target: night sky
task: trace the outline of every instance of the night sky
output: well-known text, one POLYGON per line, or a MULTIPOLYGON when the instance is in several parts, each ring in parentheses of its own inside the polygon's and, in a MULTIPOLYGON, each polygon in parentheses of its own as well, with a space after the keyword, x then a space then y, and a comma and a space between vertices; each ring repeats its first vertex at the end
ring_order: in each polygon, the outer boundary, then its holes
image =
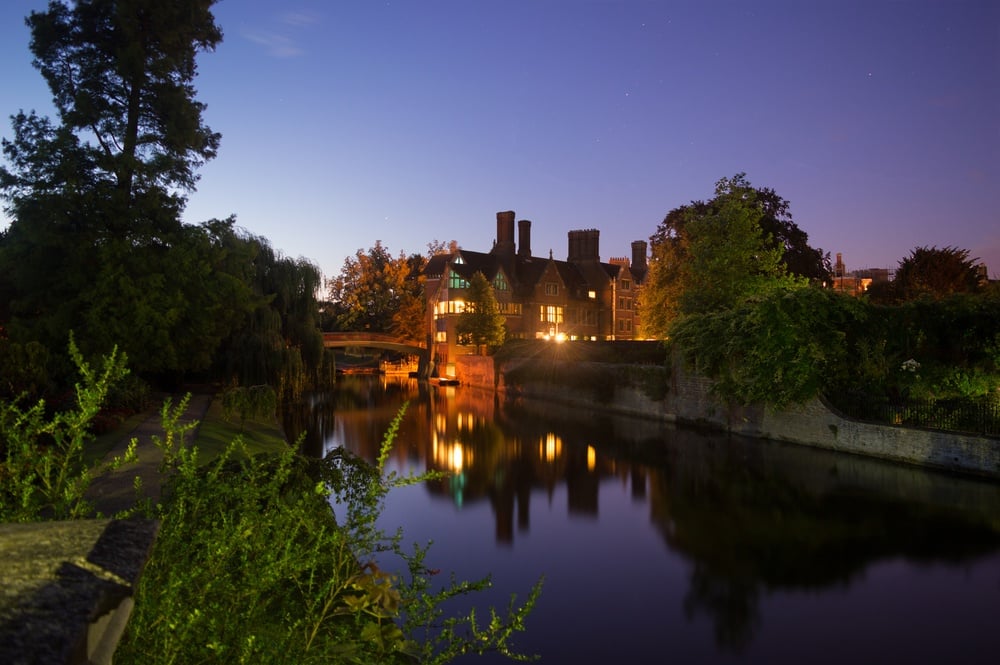
MULTIPOLYGON (((566 259, 568 230, 599 228, 601 259, 631 255, 630 241, 649 238, 668 211, 694 199, 711 198, 716 180, 744 171, 754 185, 773 188, 791 203, 792 216, 817 248, 842 255, 848 268, 893 267, 916 246, 958 246, 987 262, 992 278, 1000 275, 1000 3, 995 0, 612 1, 608 0, 296 1, 222 0, 214 10, 225 41, 199 59, 198 98, 207 104, 206 123, 223 136, 219 157, 205 166, 184 218, 190 223, 229 216, 288 256, 308 258, 329 277, 339 273, 345 258, 380 241, 394 254, 426 252, 428 242, 456 240, 465 249, 488 251, 496 234, 495 212, 508 209, 531 221, 534 254, 566 259)), ((0 115, 33 109, 51 115, 50 93, 31 62, 24 16, 47 5, 43 0, 4 0, 0 5, 0 115)), ((11 137, 10 123, 4 121, 0 135, 11 137)))

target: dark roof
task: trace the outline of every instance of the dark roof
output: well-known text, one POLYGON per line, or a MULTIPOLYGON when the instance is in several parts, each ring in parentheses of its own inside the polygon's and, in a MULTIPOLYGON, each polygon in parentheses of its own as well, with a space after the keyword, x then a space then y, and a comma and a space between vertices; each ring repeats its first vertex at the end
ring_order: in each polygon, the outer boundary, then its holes
POLYGON ((450 265, 455 273, 468 280, 477 272, 481 272, 491 282, 502 269, 515 294, 522 297, 530 295, 541 279, 550 263, 554 266, 570 297, 588 299, 588 291, 601 291, 621 272, 621 266, 597 261, 573 262, 557 260, 551 258, 529 257, 513 255, 508 256, 461 249, 456 253, 461 257, 461 263, 455 263, 456 254, 433 256, 429 261, 424 273, 436 276, 443 274, 445 265, 450 265))

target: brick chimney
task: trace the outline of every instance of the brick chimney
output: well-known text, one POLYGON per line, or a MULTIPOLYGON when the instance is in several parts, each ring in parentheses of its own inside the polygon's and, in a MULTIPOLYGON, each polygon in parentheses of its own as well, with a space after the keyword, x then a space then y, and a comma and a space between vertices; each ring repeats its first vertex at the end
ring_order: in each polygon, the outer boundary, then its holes
POLYGON ((592 261, 599 261, 599 230, 595 229, 590 229, 586 230, 578 230, 570 231, 568 235, 569 248, 567 261, 571 262, 592 261))
POLYGON ((531 253, 530 240, 531 220, 518 220, 518 237, 517 256, 525 258, 531 258, 531 253))
POLYGON ((632 254, 631 265, 638 270, 645 271, 647 268, 647 242, 643 240, 636 240, 631 243, 632 254))
POLYGON ((514 211, 496 212, 497 226, 496 242, 492 252, 499 256, 513 256, 515 251, 514 236, 514 229, 515 215, 514 211))

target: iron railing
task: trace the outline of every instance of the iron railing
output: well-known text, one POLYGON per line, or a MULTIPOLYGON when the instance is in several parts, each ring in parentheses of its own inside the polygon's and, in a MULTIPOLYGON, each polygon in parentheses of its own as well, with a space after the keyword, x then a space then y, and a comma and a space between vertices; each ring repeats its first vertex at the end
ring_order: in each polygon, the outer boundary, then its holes
POLYGON ((973 398, 961 398, 930 400, 926 399, 880 399, 867 395, 854 393, 827 396, 828 401, 847 417, 884 424, 924 428, 1000 437, 1000 396, 992 395, 973 398))

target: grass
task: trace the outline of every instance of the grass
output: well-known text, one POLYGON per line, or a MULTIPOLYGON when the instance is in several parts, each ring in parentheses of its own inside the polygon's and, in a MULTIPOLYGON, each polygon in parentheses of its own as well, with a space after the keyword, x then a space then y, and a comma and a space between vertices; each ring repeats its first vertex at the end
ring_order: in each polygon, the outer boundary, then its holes
POLYGON ((220 400, 217 395, 212 401, 197 431, 194 444, 198 449, 201 462, 206 464, 216 459, 237 436, 242 436, 248 456, 262 453, 280 453, 287 449, 289 445, 281 429, 275 420, 267 421, 257 419, 247 420, 241 424, 236 416, 228 420, 220 400))

